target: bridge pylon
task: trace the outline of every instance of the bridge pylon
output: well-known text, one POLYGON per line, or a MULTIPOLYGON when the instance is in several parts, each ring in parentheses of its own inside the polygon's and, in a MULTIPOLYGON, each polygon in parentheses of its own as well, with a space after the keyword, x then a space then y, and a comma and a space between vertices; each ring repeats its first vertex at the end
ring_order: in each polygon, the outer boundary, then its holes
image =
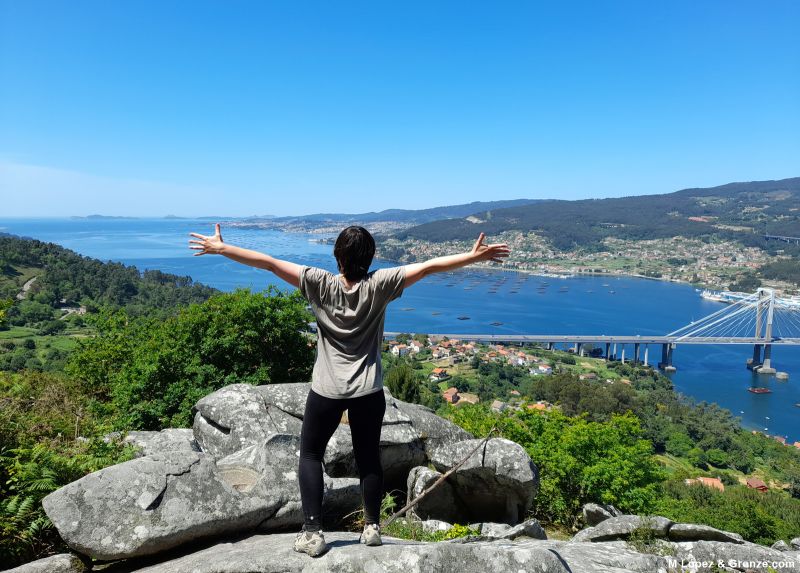
POLYGON ((771 358, 773 332, 773 325, 775 301, 775 294, 773 289, 759 288, 757 292, 757 300, 755 306, 755 339, 763 339, 764 343, 754 343, 753 357, 747 361, 746 367, 760 374, 773 374, 777 371, 772 367, 771 358))

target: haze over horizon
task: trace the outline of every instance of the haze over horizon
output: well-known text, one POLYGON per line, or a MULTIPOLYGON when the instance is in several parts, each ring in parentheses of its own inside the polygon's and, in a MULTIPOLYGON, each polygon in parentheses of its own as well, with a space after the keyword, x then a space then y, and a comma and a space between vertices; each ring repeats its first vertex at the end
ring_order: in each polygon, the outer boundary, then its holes
POLYGON ((29 1, 0 0, 0 82, 15 89, 0 90, 0 187, 3 216, 207 216, 298 215, 428 208, 499 199, 580 199, 652 194, 745 181, 785 179, 800 174, 800 54, 794 37, 800 2, 777 0, 765 6, 743 1, 676 2, 660 5, 629 0, 604 3, 577 1, 548 6, 516 1, 496 6, 410 2, 398 7, 359 1, 333 5, 321 2, 221 4, 205 1, 188 4, 29 1))

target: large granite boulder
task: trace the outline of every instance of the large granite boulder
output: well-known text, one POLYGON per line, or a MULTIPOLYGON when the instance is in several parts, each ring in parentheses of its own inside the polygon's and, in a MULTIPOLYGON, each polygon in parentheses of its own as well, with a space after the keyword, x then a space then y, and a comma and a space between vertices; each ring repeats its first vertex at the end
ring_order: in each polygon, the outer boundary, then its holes
POLYGON ((571 539, 576 542, 593 541, 607 541, 628 538, 635 530, 648 529, 654 537, 666 538, 669 530, 673 523, 670 519, 660 516, 621 515, 604 520, 596 526, 583 529, 571 539))
POLYGON ((586 503, 582 508, 582 513, 584 521, 588 526, 594 526, 606 519, 622 515, 620 511, 612 505, 606 504, 586 503))
POLYGON ((216 458, 224 457, 249 446, 261 443, 272 433, 300 435, 301 421, 280 409, 266 403, 257 388, 248 384, 233 384, 220 389, 200 399, 193 408, 195 412, 193 432, 197 443, 202 451, 216 458))
MULTIPOLYGON (((178 451, 142 457, 92 473, 53 492, 42 500, 43 507, 64 540, 71 548, 97 559, 107 560, 158 553, 194 539, 228 535, 261 527, 277 528, 302 524, 296 475, 298 440, 295 436, 272 434, 259 446, 243 450, 216 463, 213 457, 198 452, 178 451)), ((329 488, 333 493, 331 506, 356 508, 360 500, 357 480, 333 480, 329 479, 329 488)))
POLYGON ((791 538, 790 545, 791 547, 797 550, 800 550, 800 537, 796 537, 792 539, 791 538))
POLYGON ((169 428, 159 431, 128 431, 122 441, 133 445, 137 448, 136 457, 176 451, 192 451, 197 452, 201 451, 194 436, 194 431, 189 428, 169 428))
MULTIPOLYGON (((463 523, 489 521, 516 524, 522 520, 526 511, 530 508, 538 488, 538 470, 524 449, 513 441, 501 438, 494 438, 488 440, 480 449, 470 456, 466 462, 448 478, 458 507, 457 511, 465 513, 460 519, 454 519, 449 515, 428 515, 432 518, 463 523)), ((430 461, 438 472, 444 473, 455 466, 480 444, 481 440, 474 439, 433 447, 430 453, 430 461)))

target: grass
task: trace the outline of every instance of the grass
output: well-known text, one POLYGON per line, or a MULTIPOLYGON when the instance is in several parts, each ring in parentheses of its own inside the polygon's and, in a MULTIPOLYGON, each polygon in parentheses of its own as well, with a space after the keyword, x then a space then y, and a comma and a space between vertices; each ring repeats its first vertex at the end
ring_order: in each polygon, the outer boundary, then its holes
POLYGON ((7 330, 0 330, 0 340, 6 340, 23 339, 33 337, 35 338, 37 330, 33 328, 16 326, 10 328, 7 330))

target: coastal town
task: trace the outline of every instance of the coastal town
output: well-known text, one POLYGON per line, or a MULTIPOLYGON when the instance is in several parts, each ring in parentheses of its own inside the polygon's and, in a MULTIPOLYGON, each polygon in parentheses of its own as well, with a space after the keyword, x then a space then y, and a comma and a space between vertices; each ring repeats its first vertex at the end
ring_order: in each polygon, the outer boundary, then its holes
MULTIPOLYGON (((717 290, 727 290, 744 276, 751 275, 762 265, 784 258, 779 249, 775 257, 760 249, 744 246, 734 241, 714 240, 708 241, 680 236, 648 240, 626 240, 610 237, 603 240, 604 250, 595 252, 579 249, 568 251, 558 251, 543 237, 533 232, 508 231, 488 238, 487 242, 503 242, 511 246, 511 254, 501 268, 546 275, 570 276, 577 274, 600 274, 634 276, 694 284, 699 287, 717 290)), ((402 262, 426 259, 468 250, 472 245, 466 241, 432 242, 409 239, 401 240, 387 239, 380 247, 397 258, 402 262)), ((774 287, 779 294, 793 294, 797 292, 797 285, 782 281, 764 281, 763 286, 774 287)))

